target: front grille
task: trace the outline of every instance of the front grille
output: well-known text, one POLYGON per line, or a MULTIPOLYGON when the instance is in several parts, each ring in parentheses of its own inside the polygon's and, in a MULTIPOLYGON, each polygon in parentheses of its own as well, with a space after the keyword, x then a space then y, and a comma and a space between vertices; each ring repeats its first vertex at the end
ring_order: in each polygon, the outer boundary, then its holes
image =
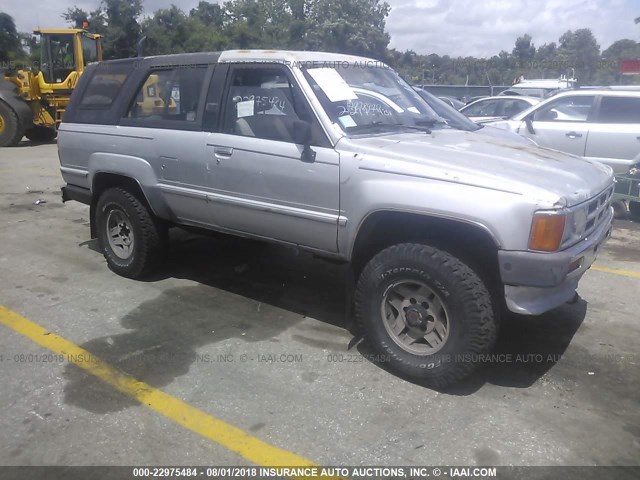
POLYGON ((566 233, 561 248, 568 248, 591 235, 601 224, 605 219, 612 201, 612 196, 614 192, 614 185, 612 185, 591 199, 579 205, 569 208, 570 212, 568 218, 568 222, 571 227, 566 233))
POLYGON ((584 233, 583 232, 582 238, 587 237, 595 230, 605 217, 611 204, 611 200, 613 193, 614 187, 613 185, 592 199, 587 204, 587 221, 584 233))

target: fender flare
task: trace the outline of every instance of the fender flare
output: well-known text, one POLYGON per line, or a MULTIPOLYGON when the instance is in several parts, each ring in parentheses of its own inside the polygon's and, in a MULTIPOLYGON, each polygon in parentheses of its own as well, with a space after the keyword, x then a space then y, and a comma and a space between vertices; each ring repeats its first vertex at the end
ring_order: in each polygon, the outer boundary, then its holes
POLYGON ((158 180, 154 171, 150 164, 145 159, 133 156, 118 154, 111 154, 98 152, 91 155, 88 162, 88 183, 93 195, 95 186, 95 179, 102 174, 112 175, 131 179, 138 185, 153 214, 165 220, 172 220, 174 216, 171 210, 158 187, 158 180))

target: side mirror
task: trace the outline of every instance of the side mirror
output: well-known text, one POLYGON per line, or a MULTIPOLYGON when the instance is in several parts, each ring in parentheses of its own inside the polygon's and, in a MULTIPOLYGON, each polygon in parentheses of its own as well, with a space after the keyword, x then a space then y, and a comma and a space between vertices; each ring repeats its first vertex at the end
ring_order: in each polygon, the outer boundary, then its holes
POLYGON ((524 120, 527 130, 530 134, 535 135, 536 133, 533 127, 533 125, 532 116, 528 116, 524 118, 524 120))
POLYGON ((140 38, 136 45, 136 53, 137 57, 144 57, 144 51, 147 39, 146 35, 140 38))
POLYGON ((310 147, 312 136, 312 132, 310 123, 300 120, 295 120, 292 125, 293 130, 292 135, 294 143, 301 145, 303 145, 303 150, 301 156, 301 160, 305 162, 315 162, 316 153, 310 147))

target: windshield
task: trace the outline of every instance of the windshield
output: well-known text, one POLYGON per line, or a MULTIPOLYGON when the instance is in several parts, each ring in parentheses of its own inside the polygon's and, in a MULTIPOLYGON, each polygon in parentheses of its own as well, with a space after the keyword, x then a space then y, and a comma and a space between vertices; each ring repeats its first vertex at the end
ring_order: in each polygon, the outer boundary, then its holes
POLYGON ((74 34, 43 34, 41 45, 41 67, 46 83, 61 83, 66 80, 69 74, 75 70, 75 58, 73 44, 74 34))
POLYGON ((304 75, 314 90, 325 111, 332 121, 341 127, 347 135, 361 135, 380 134, 416 130, 428 132, 433 128, 447 127, 447 120, 439 115, 405 82, 392 70, 384 65, 364 67, 346 63, 335 66, 303 69, 304 75))
POLYGON ((422 99, 441 117, 446 120, 449 126, 463 130, 470 131, 475 131, 483 127, 468 119, 468 117, 458 111, 442 100, 425 90, 418 87, 414 87, 415 90, 422 99))

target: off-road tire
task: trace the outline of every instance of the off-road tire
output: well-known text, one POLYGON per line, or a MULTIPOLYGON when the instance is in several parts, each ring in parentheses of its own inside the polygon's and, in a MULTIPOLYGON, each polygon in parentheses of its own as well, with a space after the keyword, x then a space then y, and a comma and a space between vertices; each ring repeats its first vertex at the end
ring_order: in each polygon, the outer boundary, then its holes
POLYGON ((432 387, 443 388, 458 382, 475 370, 484 356, 492 351, 496 340, 497 326, 490 293, 480 278, 471 268, 449 253, 427 245, 406 243, 392 246, 380 252, 369 261, 359 277, 354 298, 356 321, 365 339, 380 355, 380 360, 388 363, 391 368, 405 376, 415 378, 432 387), (432 355, 416 355, 403 348, 390 335, 384 325, 381 310, 381 303, 387 288, 402 279, 419 282, 427 286, 440 296, 450 315, 448 336, 443 346, 432 355))
POLYGON ((167 228, 150 212, 145 204, 133 194, 121 188, 112 188, 105 191, 99 198, 96 209, 96 222, 99 245, 110 269, 121 276, 136 279, 145 277, 157 269, 165 260, 168 243, 168 237, 167 228), (124 260, 118 256, 110 245, 108 237, 109 231, 107 223, 110 211, 118 210, 129 220, 134 241, 131 256, 124 260))
POLYGON ((629 212, 631 219, 632 219, 637 222, 640 222, 640 202, 633 201, 629 201, 629 212))
POLYGON ((25 135, 30 141, 38 143, 47 143, 53 141, 57 135, 57 131, 53 128, 48 128, 44 127, 36 126, 25 131, 25 135))
POLYGON ((6 103, 0 100, 0 114, 3 127, 0 132, 0 147, 14 146, 18 144, 24 135, 24 129, 15 111, 6 103))

